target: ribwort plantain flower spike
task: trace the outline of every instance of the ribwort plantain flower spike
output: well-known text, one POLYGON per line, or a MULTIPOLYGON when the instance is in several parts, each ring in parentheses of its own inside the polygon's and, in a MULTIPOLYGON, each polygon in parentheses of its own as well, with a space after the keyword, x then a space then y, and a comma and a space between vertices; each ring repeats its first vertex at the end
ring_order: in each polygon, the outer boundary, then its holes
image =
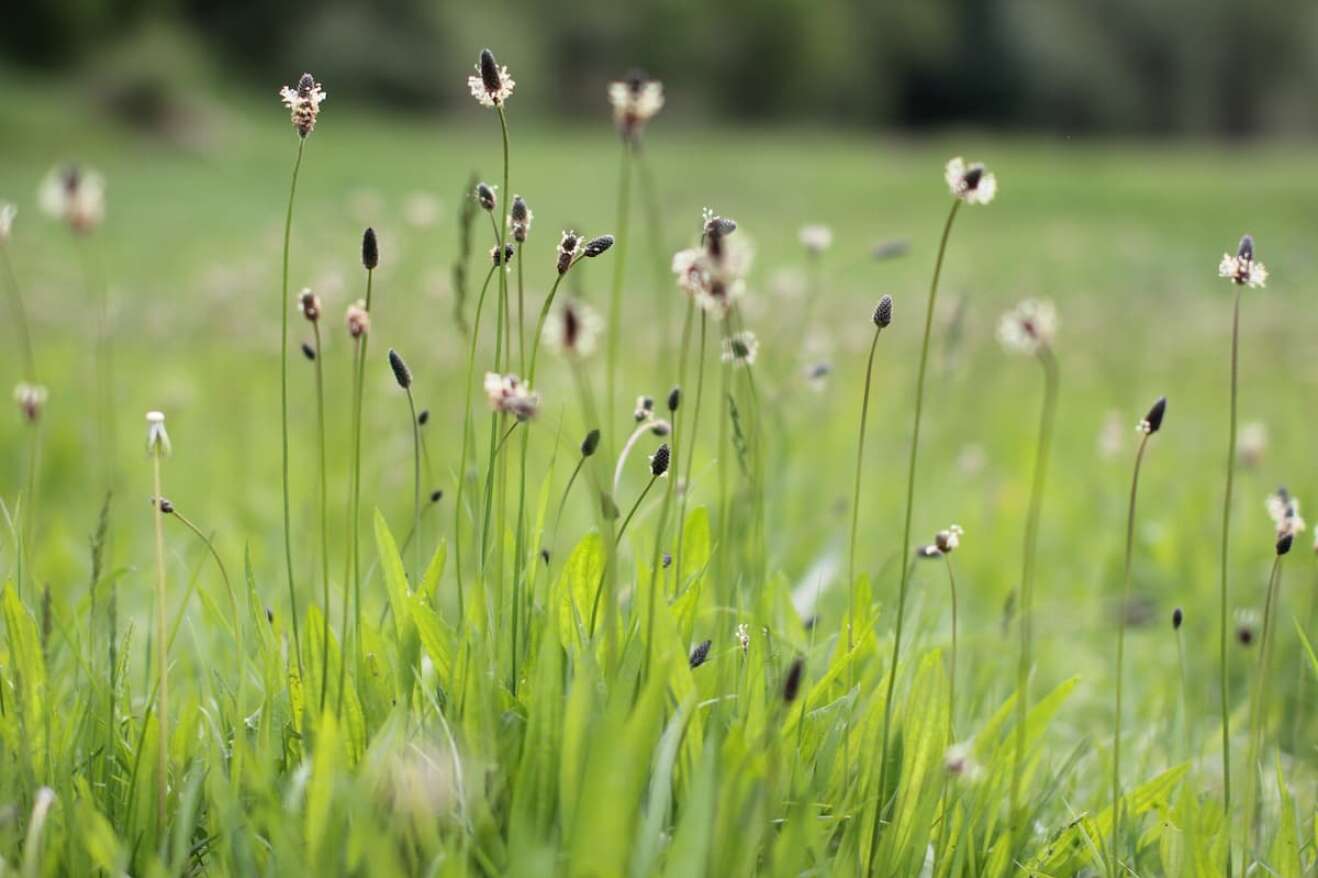
POLYGON ((616 241, 612 235, 606 234, 594 238, 587 242, 583 251, 583 255, 587 258, 594 258, 600 256, 611 248, 616 241))
POLYGON ((649 457, 650 470, 653 477, 658 478, 666 476, 669 469, 671 453, 668 443, 663 443, 658 447, 653 455, 649 457))
POLYGON ((712 641, 707 639, 696 646, 691 652, 689 658, 689 667, 693 669, 697 668, 706 662, 712 645, 712 641))
POLYGON ((378 267, 380 259, 377 235, 373 228, 369 227, 363 232, 362 247, 362 263, 367 271, 373 271, 378 267))
POLYGON ((798 656, 793 661, 788 670, 784 680, 782 693, 784 702, 789 705, 795 701, 799 693, 804 671, 804 659, 798 656))
POLYGON ((478 75, 468 77, 468 85, 473 97, 484 107, 494 108, 502 104, 511 96, 516 83, 508 74, 507 67, 498 65, 494 55, 489 49, 483 49, 480 54, 479 61, 476 67, 478 75))
POLYGON ((497 202, 494 187, 481 181, 477 186, 476 191, 476 199, 481 208, 487 211, 492 211, 496 208, 497 202))
POLYGON ((580 447, 581 455, 584 458, 588 458, 594 455, 598 449, 601 437, 601 432, 597 427, 589 431, 583 440, 580 447))
POLYGON ((395 378, 400 388, 406 390, 410 388, 412 383, 412 374, 402 357, 398 354, 396 350, 391 348, 388 352, 388 357, 389 363, 395 378))
POLYGON ((1144 418, 1139 423, 1136 428, 1138 432, 1148 435, 1158 432, 1162 424, 1166 409, 1167 402, 1166 397, 1160 397, 1154 404, 1144 418))
POLYGON ((881 298, 875 309, 873 316, 873 322, 880 329, 888 327, 891 323, 893 314, 893 300, 891 295, 884 294, 881 298))
POLYGON ((320 104, 327 96, 321 86, 310 73, 304 73, 295 88, 286 86, 281 89, 280 95, 282 100, 289 109, 292 123, 301 138, 305 139, 314 129, 318 116, 320 104))
POLYGON ((1246 234, 1241 238, 1236 255, 1224 254, 1219 265, 1219 276, 1230 280, 1238 286, 1248 286, 1252 288, 1260 288, 1265 286, 1269 275, 1265 266, 1254 259, 1254 242, 1252 236, 1246 234))

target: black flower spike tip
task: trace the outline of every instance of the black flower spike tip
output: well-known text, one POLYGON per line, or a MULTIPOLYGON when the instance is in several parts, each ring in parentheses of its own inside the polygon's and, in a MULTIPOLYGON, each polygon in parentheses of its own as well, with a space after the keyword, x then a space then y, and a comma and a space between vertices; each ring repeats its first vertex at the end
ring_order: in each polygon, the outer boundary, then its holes
POLYGON ((790 704, 795 701, 799 693, 804 669, 804 660, 798 656, 788 669, 783 686, 783 699, 785 703, 790 704))
POLYGON ((1183 622, 1183 613, 1182 608, 1178 607, 1174 609, 1172 616, 1172 624, 1174 630, 1179 630, 1183 622))
POLYGON ((876 326, 880 328, 885 328, 890 325, 893 313, 893 298, 889 295, 883 295, 874 311, 873 317, 873 321, 876 326))
POLYGON ((1287 554, 1292 548, 1294 537, 1293 533, 1287 532, 1280 537, 1276 544, 1276 553, 1279 557, 1287 554))
POLYGON ((417 415, 417 421, 418 425, 423 427, 428 424, 430 417, 429 409, 424 409, 417 415))
POLYGON ((308 361, 314 361, 316 358, 316 354, 314 349, 309 343, 304 341, 301 345, 301 349, 304 356, 308 361))
POLYGON ((431 492, 430 497, 431 504, 440 502, 444 495, 442 490, 436 489, 431 492))
POLYGON ((496 198, 493 189, 486 183, 480 182, 476 189, 476 194, 477 200, 481 207, 488 211, 492 211, 496 205, 496 198))
POLYGON ((689 659, 689 665, 692 670, 707 662, 712 641, 707 639, 702 642, 695 647, 690 654, 689 659))
POLYGON ((1245 234, 1241 239, 1238 248, 1238 258, 1247 261, 1252 261, 1254 257, 1254 241, 1251 235, 1245 234))
POLYGON ((597 237, 587 242, 583 251, 585 256, 589 258, 594 258, 600 256, 611 248, 614 244, 615 240, 613 236, 605 234, 597 237))
POLYGON ((597 451, 600 442, 601 434, 599 428, 591 429, 582 442, 580 448, 583 459, 590 457, 597 451))
POLYGON ((362 261, 365 268, 370 272, 379 266, 379 253, 378 242, 375 229, 368 227, 363 234, 362 245, 362 261))
POLYGON ((671 451, 667 443, 663 443, 656 450, 650 461, 650 467, 652 475, 656 478, 660 477, 666 474, 669 468, 671 451))
POLYGON ((679 407, 681 399, 681 391, 680 387, 675 386, 671 389, 667 399, 667 408, 670 413, 674 413, 679 407))
POLYGON ((388 352, 388 357, 389 363, 398 384, 402 389, 408 390, 412 383, 412 373, 400 355, 392 347, 388 352))
POLYGON ((479 65, 483 85, 489 93, 493 94, 499 91, 502 85, 500 71, 496 60, 491 50, 482 48, 480 55, 480 61, 479 65))
POLYGON ((1167 405, 1166 397, 1160 397, 1154 404, 1146 416, 1145 421, 1148 433, 1151 434, 1158 432, 1162 424, 1164 418, 1167 405))

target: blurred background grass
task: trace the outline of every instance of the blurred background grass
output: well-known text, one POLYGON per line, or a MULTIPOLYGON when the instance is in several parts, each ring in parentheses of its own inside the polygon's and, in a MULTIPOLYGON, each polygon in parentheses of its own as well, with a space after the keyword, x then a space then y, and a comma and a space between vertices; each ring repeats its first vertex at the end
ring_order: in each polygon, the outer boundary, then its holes
MULTIPOLYGON (((960 561, 972 705, 997 703, 1011 687, 999 618, 1015 579, 1040 383, 1032 363, 1004 356, 992 338, 997 314, 1026 295, 1058 301, 1063 390, 1054 471, 1045 506, 1039 588, 1040 689, 1079 671, 1086 694, 1064 716, 1076 737, 1105 726, 1121 530, 1135 423, 1158 394, 1170 397, 1169 418, 1146 469, 1134 582, 1145 630, 1132 644, 1137 715, 1169 717, 1174 703, 1175 648, 1165 621, 1176 604, 1186 607, 1193 698, 1207 738, 1213 700, 1216 568, 1231 288, 1216 277, 1216 261, 1248 230, 1273 279, 1244 300, 1241 421, 1263 424, 1270 440, 1238 486, 1233 597, 1238 607, 1261 606, 1273 541, 1262 500, 1281 482, 1305 499, 1318 492, 1313 456, 1314 348, 1314 156, 1315 7, 1301 0, 1248 5, 1222 2, 819 4, 779 0, 725 4, 448 5, 26 3, 5 30, 0 90, 0 196, 20 205, 11 254, 32 315, 44 382, 51 387, 37 561, 67 619, 84 592, 87 541, 102 500, 88 460, 95 430, 91 343, 97 318, 82 259, 109 282, 116 313, 118 422, 125 485, 114 511, 131 602, 148 600, 148 466, 136 449, 146 409, 166 409, 175 446, 165 491, 236 559, 250 547, 267 600, 280 604, 277 364, 279 233, 295 139, 275 92, 309 68, 331 95, 309 144, 294 229, 292 287, 312 286, 327 303, 332 473, 345 473, 349 350, 339 317, 363 287, 357 247, 363 226, 375 225, 382 240, 369 377, 366 497, 403 533, 410 513, 410 432, 382 352, 396 346, 416 371, 419 403, 432 411, 430 483, 451 493, 459 433, 465 341, 451 318, 457 211, 469 173, 498 176, 497 127, 464 93, 477 50, 488 43, 519 83, 511 103, 512 189, 528 198, 536 218, 527 254, 528 307, 537 307, 548 285, 558 230, 613 231, 618 152, 604 85, 638 62, 667 83, 669 104, 645 137, 664 212, 664 254, 633 246, 626 295, 624 424, 636 393, 663 394, 672 381, 680 295, 665 276, 667 254, 694 239, 702 206, 736 218, 758 249, 746 314, 762 341, 760 372, 775 433, 769 485, 771 566, 804 583, 843 549, 861 371, 873 301, 892 292, 899 316, 880 346, 861 552, 871 569, 892 561, 920 314, 947 196, 941 166, 954 153, 987 162, 1001 182, 998 201, 961 217, 946 269, 916 529, 929 534, 955 520, 967 529, 960 561), (36 211, 37 182, 54 164, 78 160, 108 178, 108 219, 81 245, 36 211), (836 234, 811 291, 798 228, 827 223, 836 234), (876 242, 908 241, 905 256, 875 261, 876 242), (834 369, 821 393, 803 375, 816 362, 834 369), (806 295, 814 296, 813 327, 802 326, 806 295)), ((312 376, 300 360, 293 366, 295 527, 304 587, 315 581, 312 376)), ((581 436, 566 371, 555 365, 541 379, 548 406, 537 453, 544 464, 553 434, 569 449, 581 436)), ((1290 561, 1281 619, 1304 618, 1314 594, 1313 556, 1306 549, 1290 561)), ((23 424, 0 418, 5 495, 21 485, 23 424)), ((918 591, 915 618, 926 634, 946 624, 941 597, 918 591)), ((608 273, 587 264, 580 293, 601 304, 608 273)), ((478 224, 473 275, 482 276, 488 233, 478 224)), ((170 541, 181 563, 201 563, 196 545, 170 541)), ((3 357, 0 377, 18 381, 18 357, 3 357)), ((1289 699, 1311 690, 1288 678, 1277 687, 1289 699)), ((451 530, 449 505, 430 523, 451 530)), ((330 486, 341 510, 346 476, 330 486)), ((200 647, 180 663, 205 662, 200 647)))

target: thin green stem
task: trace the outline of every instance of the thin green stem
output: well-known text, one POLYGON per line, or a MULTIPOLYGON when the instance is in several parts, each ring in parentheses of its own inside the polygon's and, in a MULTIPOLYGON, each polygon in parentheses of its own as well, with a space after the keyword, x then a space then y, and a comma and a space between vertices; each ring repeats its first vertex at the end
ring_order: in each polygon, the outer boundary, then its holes
MULTIPOLYGON (((641 504, 659 477, 652 475, 646 486, 640 493, 624 519, 612 542, 614 550, 619 546, 627 528, 641 504)), ((603 587, 606 574, 602 574, 593 600, 590 621, 590 631, 593 637, 596 628, 597 614, 600 604, 600 599, 603 592, 603 587)))
MULTIPOLYGON (((358 352, 354 382, 354 408, 352 444, 353 452, 353 468, 351 510, 351 538, 350 549, 352 557, 354 620, 354 643, 359 651, 362 647, 362 627, 360 541, 360 517, 362 426, 364 415, 364 399, 365 367, 368 355, 369 331, 364 331, 358 340, 358 352)), ((367 269, 365 311, 370 315, 373 289, 373 269, 367 269)))
POLYGON ((862 481, 862 470, 873 366, 878 341, 882 331, 882 327, 876 327, 868 357, 865 376, 856 460, 856 466, 853 490, 852 518, 849 541, 848 566, 848 579, 850 598, 847 631, 849 649, 854 645, 854 628, 857 616, 855 560, 862 481))
POLYGON ((1257 819, 1258 799, 1259 758, 1262 745, 1263 728, 1266 709, 1272 643, 1275 638, 1274 618, 1279 600, 1282 554, 1275 557, 1270 574, 1264 609, 1255 685, 1251 696, 1249 746, 1246 764, 1246 786, 1244 822, 1244 841, 1241 851, 1241 877, 1245 878, 1248 873, 1257 819))
POLYGON ((324 387, 321 338, 318 321, 312 321, 315 359, 314 364, 316 391, 318 441, 319 487, 323 617, 322 622, 322 650, 320 712, 324 712, 329 675, 329 637, 330 599, 328 502, 324 387))
POLYGON ((19 285, 6 244, 0 242, 0 262, 3 262, 6 278, 6 285, 9 292, 14 324, 19 340, 23 363, 25 379, 34 383, 37 374, 35 358, 26 308, 19 285))
POLYGON ((1122 707, 1126 621, 1131 583, 1134 525, 1138 485, 1141 465, 1150 434, 1143 433, 1137 450, 1131 485, 1125 541, 1121 598, 1118 607, 1118 632, 1117 639, 1112 781, 1113 821, 1109 870, 1114 877, 1120 872, 1119 861, 1120 848, 1119 841, 1122 821, 1120 771, 1122 707))
POLYGON ((905 559, 911 543, 911 531, 921 418, 923 412, 924 390, 933 319, 940 275, 951 230, 961 203, 960 199, 955 199, 949 212, 942 232, 929 292, 917 380, 914 419, 908 465, 906 501, 902 542, 899 547, 901 560, 898 603, 892 656, 888 670, 879 758, 880 764, 878 790, 879 801, 876 812, 867 872, 873 872, 873 860, 883 820, 888 760, 887 756, 891 725, 892 704, 899 658, 910 568, 905 559))
POLYGON ((167 808, 167 784, 169 732, 168 723, 168 641, 166 623, 166 579, 164 554, 163 513, 159 499, 163 497, 161 471, 161 453, 157 449, 152 456, 153 463, 154 497, 158 499, 154 506, 154 517, 156 568, 156 643, 158 678, 158 732, 157 839, 163 839, 167 808))
POLYGON ((700 340, 697 358, 697 378, 691 428, 689 439, 683 431, 683 439, 686 449, 686 458, 679 499, 677 549, 674 563, 677 577, 681 578, 683 567, 684 541, 687 505, 692 486, 691 475, 701 415, 707 342, 707 313, 702 309, 700 313, 700 340))
MULTIPOLYGON (((608 318, 607 363, 607 387, 605 404, 606 420, 611 422, 615 411, 618 362, 621 337, 622 309, 622 290, 625 278, 626 257, 629 240, 628 230, 630 211, 631 149, 624 140, 622 152, 617 203, 617 232, 608 318)), ((606 449, 612 450, 614 437, 611 428, 605 430, 606 449)))
POLYGON ((489 286, 498 266, 492 266, 483 283, 478 298, 469 347, 466 374, 466 395, 464 405, 464 423, 454 515, 454 535, 455 563, 457 574, 459 619, 464 619, 464 597, 461 523, 463 515, 462 503, 467 474, 467 462, 470 451, 470 439, 472 434, 471 415, 475 357, 483 308, 489 286))
POLYGON ((1013 838, 1018 841, 1024 824, 1024 814, 1020 812, 1020 796, 1025 764, 1026 729, 1029 706, 1029 686, 1032 655, 1033 587, 1036 563, 1038 530, 1054 425, 1058 386, 1058 370, 1056 360, 1049 348, 1043 346, 1039 351, 1039 359, 1045 374, 1045 388, 1024 541, 1019 613, 1020 651, 1018 671, 1015 732, 1011 791, 1009 802, 1013 838))
MULTIPOLYGON (((1220 588, 1220 630, 1219 635, 1221 733, 1222 737, 1223 790, 1223 807, 1226 825, 1230 827, 1231 817, 1231 791, 1228 658, 1228 583, 1231 510, 1236 453, 1238 391, 1238 359, 1241 287, 1237 286, 1234 299, 1230 359, 1230 396, 1228 442, 1226 452, 1226 478, 1222 517, 1220 588)), ((1231 834, 1229 830, 1224 834, 1226 849, 1226 875, 1232 875, 1232 851, 1231 834)))
POLYGON ((421 480, 420 476, 421 466, 420 431, 413 393, 409 386, 406 391, 411 417, 414 445, 414 502, 413 533, 416 537, 414 551, 413 588, 419 587, 422 569, 422 544, 420 524, 421 516, 421 480))
MULTIPOLYGON (((340 633, 342 640, 340 656, 338 697, 336 703, 336 718, 341 718, 345 691, 349 621, 349 610, 353 604, 352 597, 353 573, 355 561, 353 545, 349 544, 344 554, 344 567, 340 633)), ((349 445, 355 456, 357 427, 360 416, 360 403, 356 381, 362 352, 359 340, 354 340, 352 346, 353 354, 350 373, 352 382, 350 397, 349 445)), ((348 474, 345 531, 350 537, 353 531, 354 512, 353 503, 353 493, 355 485, 355 470, 350 468, 348 474)))
MULTIPOLYGON (((305 146, 305 138, 299 138, 296 158, 292 173, 283 236, 282 285, 279 306, 281 325, 281 412, 283 530, 286 567, 292 626, 299 678, 303 677, 293 558, 292 553, 289 470, 288 366, 289 264, 291 230, 297 182, 305 146)), ((161 713, 162 721, 165 715, 163 709, 161 713)), ((162 689, 162 708, 164 703, 162 689)))

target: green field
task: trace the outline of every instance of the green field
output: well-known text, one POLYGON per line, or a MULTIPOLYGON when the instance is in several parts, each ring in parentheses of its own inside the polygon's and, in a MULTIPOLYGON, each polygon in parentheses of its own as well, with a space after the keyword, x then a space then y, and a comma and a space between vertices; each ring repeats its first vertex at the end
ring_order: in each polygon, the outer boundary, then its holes
MULTIPOLYGON (((14 81, 0 93, 0 198, 20 206, 6 254, 30 314, 41 383, 48 387, 35 504, 26 487, 33 430, 18 414, 0 419, 0 492, 12 523, 0 541, 6 634, 0 654, 0 858, 30 874, 466 874, 857 874, 868 858, 878 792, 879 733, 896 610, 912 413, 925 303, 948 196, 942 165, 954 154, 988 163, 1001 188, 992 205, 962 208, 951 237, 934 322, 913 520, 915 544, 955 521, 966 533, 954 557, 960 599, 954 739, 971 744, 982 775, 943 782, 950 612, 944 564, 917 563, 906 609, 877 873, 918 875, 929 848, 941 874, 1101 874, 1109 869, 1114 657, 1135 424, 1160 394, 1170 406, 1143 464, 1129 604, 1122 779, 1129 798, 1119 848, 1128 875, 1221 874, 1224 858, 1218 596, 1233 286, 1217 277, 1218 259, 1249 231, 1271 273, 1266 289, 1243 291, 1239 423, 1263 425, 1269 441, 1237 469, 1230 565, 1233 867, 1241 868, 1250 707, 1260 649, 1235 641, 1236 612, 1262 613, 1276 541, 1264 499, 1281 484, 1303 500, 1318 496, 1313 448, 1316 201, 1311 145, 1209 145, 852 131, 710 129, 658 118, 644 141, 663 224, 650 227, 639 190, 624 246, 573 269, 565 284, 605 314, 616 260, 627 257, 616 404, 602 419, 605 452, 622 446, 638 394, 663 398, 678 379, 684 299, 667 267, 673 251, 697 245, 704 206, 733 219, 756 255, 738 318, 760 338, 753 388, 739 369, 727 378, 741 421, 727 419, 713 324, 689 503, 694 553, 650 638, 651 552, 676 550, 660 484, 640 507, 618 550, 618 652, 573 630, 572 600, 593 593, 592 542, 564 563, 596 524, 584 473, 557 529, 553 517, 586 428, 569 366, 546 351, 537 382, 545 410, 528 428, 527 518, 547 508, 545 532, 522 553, 535 573, 520 645, 510 643, 519 441, 509 440, 505 539, 485 583, 489 612, 458 618, 454 539, 468 340, 455 321, 451 273, 468 175, 500 182, 499 128, 493 112, 423 122, 327 100, 300 171, 287 301, 280 302, 281 232, 297 138, 274 92, 211 104, 180 144, 125 129, 65 88, 14 81), (365 291, 359 238, 369 224, 380 236, 362 422, 362 643, 349 643, 347 710, 319 709, 321 578, 315 385, 292 295, 309 285, 324 299, 331 634, 338 654, 346 564, 352 348, 341 315, 365 291), (1039 366, 994 340, 999 313, 1030 296, 1055 300, 1060 315, 1057 429, 1039 532, 1030 765, 1015 823, 1005 803, 1018 653, 1015 606, 1042 388, 1039 366), (147 409, 166 411, 174 452, 164 463, 164 495, 213 540, 238 593, 239 619, 206 546, 177 521, 165 519, 171 643, 168 827, 158 834, 151 645, 155 575, 151 460, 142 452, 147 409), (411 364, 418 407, 429 409, 423 491, 444 490, 422 524, 424 558, 448 545, 444 575, 419 587, 377 572, 373 510, 401 544, 413 516, 413 450, 407 403, 384 359, 392 346, 411 364), (860 403, 875 301, 892 294, 897 315, 877 346, 861 496, 858 571, 872 578, 871 614, 853 658, 846 659, 847 555, 860 403), (65 160, 96 168, 107 178, 107 221, 80 239, 38 211, 39 180, 65 160), (288 310, 293 547, 305 679, 298 679, 283 560, 278 350, 282 309, 288 310), (90 541, 112 482, 103 576, 93 583, 90 541), (813 264, 796 238, 810 222, 831 226, 834 245, 813 264), (111 296, 112 373, 96 351, 102 289, 111 296), (802 696, 784 706, 781 683, 794 656, 806 657, 802 696), (121 673, 111 699, 107 624, 113 592, 121 673), (16 587, 16 533, 33 528, 21 589, 16 587), (56 794, 45 825, 31 828, 41 786, 56 794), (689 671, 685 654, 708 638, 710 661, 689 671), (904 254, 877 261, 874 245, 906 240, 904 254), (1169 618, 1183 607, 1183 666, 1169 618), (804 377, 817 362, 833 368, 821 388, 804 377), (113 444, 97 439, 102 411, 113 417, 113 444), (752 632, 744 655, 733 633, 740 622, 752 632), (733 431, 750 443, 743 470, 733 431)), ((1254 875, 1308 875, 1318 853, 1315 667, 1296 630, 1314 639, 1318 570, 1308 531, 1284 561, 1263 727, 1254 875)), ((511 184, 536 217, 524 254, 527 330, 551 283, 560 229, 616 233, 620 150, 603 105, 597 120, 547 120, 510 100, 511 184)), ((476 387, 474 457, 461 533, 469 601, 490 427, 476 387)), ((645 460, 661 439, 642 438, 614 498, 624 515, 647 482, 645 460)), ((3 310, 0 385, 23 378, 11 311, 3 310)), ((473 283, 484 278, 493 234, 483 213, 474 225, 473 283)), ((609 377, 602 347, 582 368, 602 405, 609 377)), ((493 310, 486 311, 475 369, 494 368, 493 310)), ((694 362, 683 385, 690 416, 694 362)))

